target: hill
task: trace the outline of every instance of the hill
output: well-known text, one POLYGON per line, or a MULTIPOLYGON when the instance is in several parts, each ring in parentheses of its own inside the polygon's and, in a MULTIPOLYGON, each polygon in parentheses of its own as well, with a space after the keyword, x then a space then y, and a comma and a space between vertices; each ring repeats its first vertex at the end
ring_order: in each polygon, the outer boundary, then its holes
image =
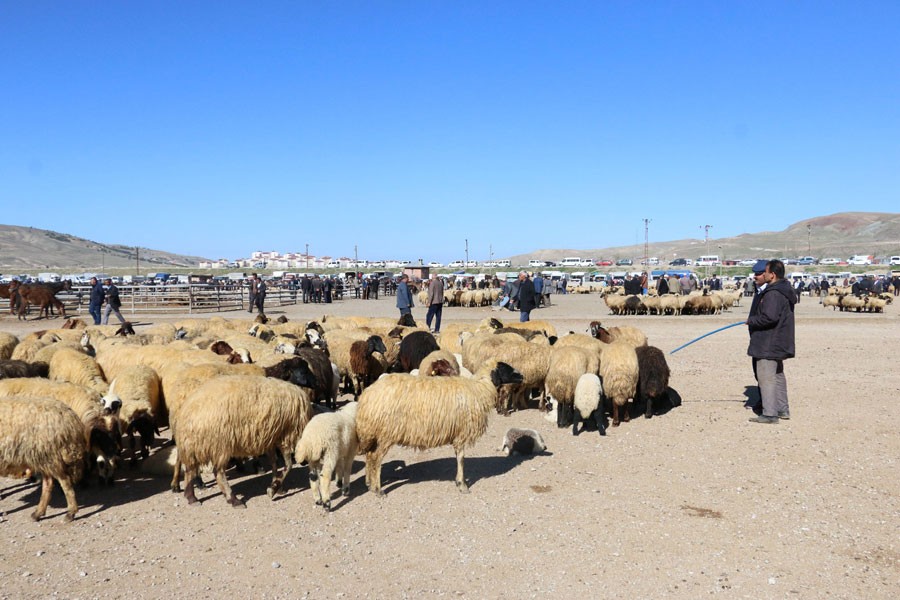
POLYGON ((102 271, 113 269, 136 267, 139 259, 141 270, 151 270, 167 267, 196 267, 201 257, 183 256, 162 251, 121 245, 100 243, 63 233, 22 226, 0 225, 0 273, 10 273, 50 271, 91 270, 102 271))
MULTIPOLYGON (((797 222, 778 232, 749 233, 727 238, 709 238, 709 254, 718 254, 722 260, 729 259, 812 256, 820 258, 828 256, 846 258, 854 254, 869 254, 884 256, 900 254, 900 213, 889 213, 848 212, 813 218, 797 222)), ((579 256, 587 258, 616 260, 620 258, 632 258, 636 262, 644 256, 644 244, 588 249, 541 249, 525 254, 509 257, 514 264, 526 264, 530 259, 559 260, 566 256, 579 256)), ((667 261, 677 257, 694 258, 707 253, 705 239, 685 239, 665 242, 650 242, 648 254, 667 261)))

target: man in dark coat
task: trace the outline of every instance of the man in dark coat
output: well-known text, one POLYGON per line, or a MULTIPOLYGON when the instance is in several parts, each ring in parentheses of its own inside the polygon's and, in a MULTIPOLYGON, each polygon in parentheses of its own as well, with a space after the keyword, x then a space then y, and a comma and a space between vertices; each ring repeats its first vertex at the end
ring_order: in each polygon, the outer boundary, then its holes
POLYGON ((536 307, 535 298, 535 292, 533 283, 525 271, 521 271, 518 278, 519 282, 518 291, 518 308, 520 312, 520 322, 526 322, 530 320, 530 312, 536 307))
POLYGON ((669 293, 668 282, 666 276, 660 276, 657 281, 657 293, 660 295, 664 295, 669 293))
POLYGON ((95 276, 90 279, 91 286, 89 304, 89 312, 93 319, 95 325, 101 325, 101 309, 105 295, 105 291, 102 285, 95 276))
POLYGON ((780 419, 790 419, 786 381, 783 368, 783 360, 795 357, 794 326, 794 306, 796 302, 796 295, 790 283, 784 279, 784 264, 778 260, 772 260, 767 263, 764 271, 755 277, 765 282, 752 303, 747 323, 750 335, 748 354, 752 357, 754 373, 758 382, 762 404, 762 414, 749 420, 758 423, 776 424, 780 419))

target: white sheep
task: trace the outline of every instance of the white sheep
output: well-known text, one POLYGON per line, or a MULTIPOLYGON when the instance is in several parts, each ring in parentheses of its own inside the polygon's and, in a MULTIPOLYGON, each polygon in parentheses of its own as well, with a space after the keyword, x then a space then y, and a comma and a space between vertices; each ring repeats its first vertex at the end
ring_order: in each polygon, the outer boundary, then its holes
POLYGON ((90 388, 103 394, 108 391, 108 384, 104 377, 101 369, 95 359, 80 351, 69 348, 62 348, 53 354, 49 364, 49 378, 56 381, 65 381, 90 388))
POLYGON ((381 495, 381 464, 386 453, 394 444, 423 450, 448 445, 453 445, 457 460, 456 486, 462 492, 468 492, 463 467, 465 448, 475 443, 486 431, 489 413, 496 405, 499 385, 522 382, 522 375, 507 364, 499 363, 494 369, 483 368, 473 380, 460 377, 418 377, 405 374, 389 374, 382 377, 364 391, 360 398, 357 416, 357 430, 360 452, 366 454, 366 482, 371 492, 381 495))
POLYGON ((194 480, 203 465, 212 464, 220 488, 226 500, 234 507, 244 507, 243 502, 234 495, 226 479, 225 471, 231 459, 267 455, 272 466, 273 480, 267 492, 271 499, 279 491, 292 465, 291 457, 296 444, 312 415, 312 390, 285 381, 257 376, 225 376, 213 379, 200 386, 184 403, 177 418, 178 459, 185 469, 185 497, 190 505, 197 502, 194 490, 194 480), (285 462, 284 473, 278 474, 275 450, 280 450, 285 462))
POLYGON ((27 469, 42 475, 42 489, 38 506, 31 516, 35 521, 44 516, 50 500, 54 479, 59 482, 67 501, 66 521, 72 521, 78 508, 73 484, 81 478, 84 468, 85 442, 83 425, 74 411, 58 401, 50 398, 22 398, 0 398, 0 476, 19 475, 27 469))
POLYGON ((606 431, 605 416, 605 409, 603 405, 603 388, 599 377, 594 373, 585 373, 579 377, 575 390, 574 401, 573 435, 578 435, 578 422, 586 422, 592 419, 596 424, 599 435, 604 436, 606 431))
POLYGON ((600 358, 596 351, 575 345, 552 347, 550 355, 550 362, 545 382, 545 392, 558 401, 557 412, 558 416, 557 425, 562 428, 572 423, 574 410, 573 404, 579 379, 585 373, 598 373, 600 358))
POLYGON ((11 358, 15 348, 19 342, 18 338, 14 335, 10 333, 0 331, 0 360, 7 360, 11 358))
POLYGON ((308 462, 310 484, 316 504, 324 506, 326 510, 331 511, 331 494, 330 487, 332 475, 336 474, 342 494, 349 497, 349 484, 353 461, 357 451, 358 443, 355 423, 358 403, 350 402, 339 411, 315 415, 304 429, 294 453, 294 458, 297 463, 308 462))
POLYGON ((502 441, 500 451, 506 452, 507 456, 515 454, 528 455, 543 452, 547 447, 540 433, 533 429, 509 428, 502 441))
POLYGON ((101 401, 106 410, 117 415, 123 432, 127 434, 133 463, 137 461, 138 451, 144 460, 149 456, 148 447, 152 445, 155 433, 159 433, 156 417, 162 410, 160 395, 161 386, 159 377, 153 369, 145 365, 135 365, 124 370, 111 382, 109 390, 101 401), (136 430, 140 435, 140 447, 136 450, 134 434, 136 430))

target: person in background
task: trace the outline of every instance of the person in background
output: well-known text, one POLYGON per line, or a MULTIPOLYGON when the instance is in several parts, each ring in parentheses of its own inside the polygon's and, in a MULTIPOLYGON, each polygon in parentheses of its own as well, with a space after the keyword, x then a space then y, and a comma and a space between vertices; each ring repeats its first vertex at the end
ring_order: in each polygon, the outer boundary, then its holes
POLYGON ((256 273, 252 273, 248 281, 249 287, 249 303, 247 312, 252 313, 255 305, 256 307, 257 287, 257 277, 256 273))
POLYGON ((641 295, 647 295, 649 290, 648 274, 645 270, 640 277, 639 283, 639 287, 641 291, 641 295))
POLYGON ((433 333, 439 333, 441 324, 442 310, 444 299, 444 287, 442 279, 438 277, 436 273, 432 273, 430 281, 428 285, 427 300, 428 310, 427 308, 426 324, 433 333), (431 327, 432 319, 434 319, 435 325, 433 329, 431 327))
POLYGON ((267 289, 267 283, 256 275, 256 288, 255 305, 259 314, 264 314, 264 305, 267 289))
POLYGON ((413 300, 412 293, 408 286, 409 278, 408 274, 403 274, 397 287, 396 307, 399 309, 401 317, 406 314, 411 314, 411 310, 414 305, 413 300))
POLYGON ((105 295, 106 305, 102 320, 102 324, 108 324, 110 313, 115 314, 120 323, 124 324, 126 321, 120 312, 121 302, 118 289, 111 279, 107 278, 105 281, 106 289, 105 295))
POLYGON ((536 307, 540 307, 543 296, 544 280, 540 273, 534 275, 533 283, 535 291, 535 301, 536 307))
POLYGON ((664 276, 660 276, 656 282, 657 292, 659 296, 664 295, 669 293, 669 289, 668 282, 667 278, 664 276))
POLYGON ((95 325, 101 325, 101 309, 105 295, 105 291, 102 284, 98 280, 96 277, 91 277, 90 282, 91 288, 89 302, 89 312, 93 319, 95 325))
POLYGON ((519 284, 517 297, 518 299, 518 308, 520 312, 520 322, 526 322, 530 320, 530 313, 535 307, 535 294, 533 282, 529 279, 528 275, 525 271, 521 271, 518 278, 519 284))
POLYGON ((819 294, 820 298, 819 303, 822 304, 824 299, 828 294, 829 289, 830 285, 826 277, 822 276, 819 288, 819 294))

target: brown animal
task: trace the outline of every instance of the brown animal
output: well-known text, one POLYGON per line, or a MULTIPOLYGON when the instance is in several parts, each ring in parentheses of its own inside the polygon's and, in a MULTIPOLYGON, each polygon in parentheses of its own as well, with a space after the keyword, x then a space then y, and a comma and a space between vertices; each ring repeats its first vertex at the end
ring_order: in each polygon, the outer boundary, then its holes
POLYGON ((18 311, 17 315, 20 320, 25 320, 25 315, 29 305, 36 305, 40 307, 38 318, 44 317, 49 318, 51 305, 57 309, 62 317, 66 317, 65 308, 62 302, 55 297, 58 292, 71 289, 71 282, 67 280, 63 282, 43 284, 20 284, 13 289, 10 283, 11 305, 11 310, 14 304, 18 304, 18 311), (18 300, 13 299, 12 294, 18 295, 18 300))

